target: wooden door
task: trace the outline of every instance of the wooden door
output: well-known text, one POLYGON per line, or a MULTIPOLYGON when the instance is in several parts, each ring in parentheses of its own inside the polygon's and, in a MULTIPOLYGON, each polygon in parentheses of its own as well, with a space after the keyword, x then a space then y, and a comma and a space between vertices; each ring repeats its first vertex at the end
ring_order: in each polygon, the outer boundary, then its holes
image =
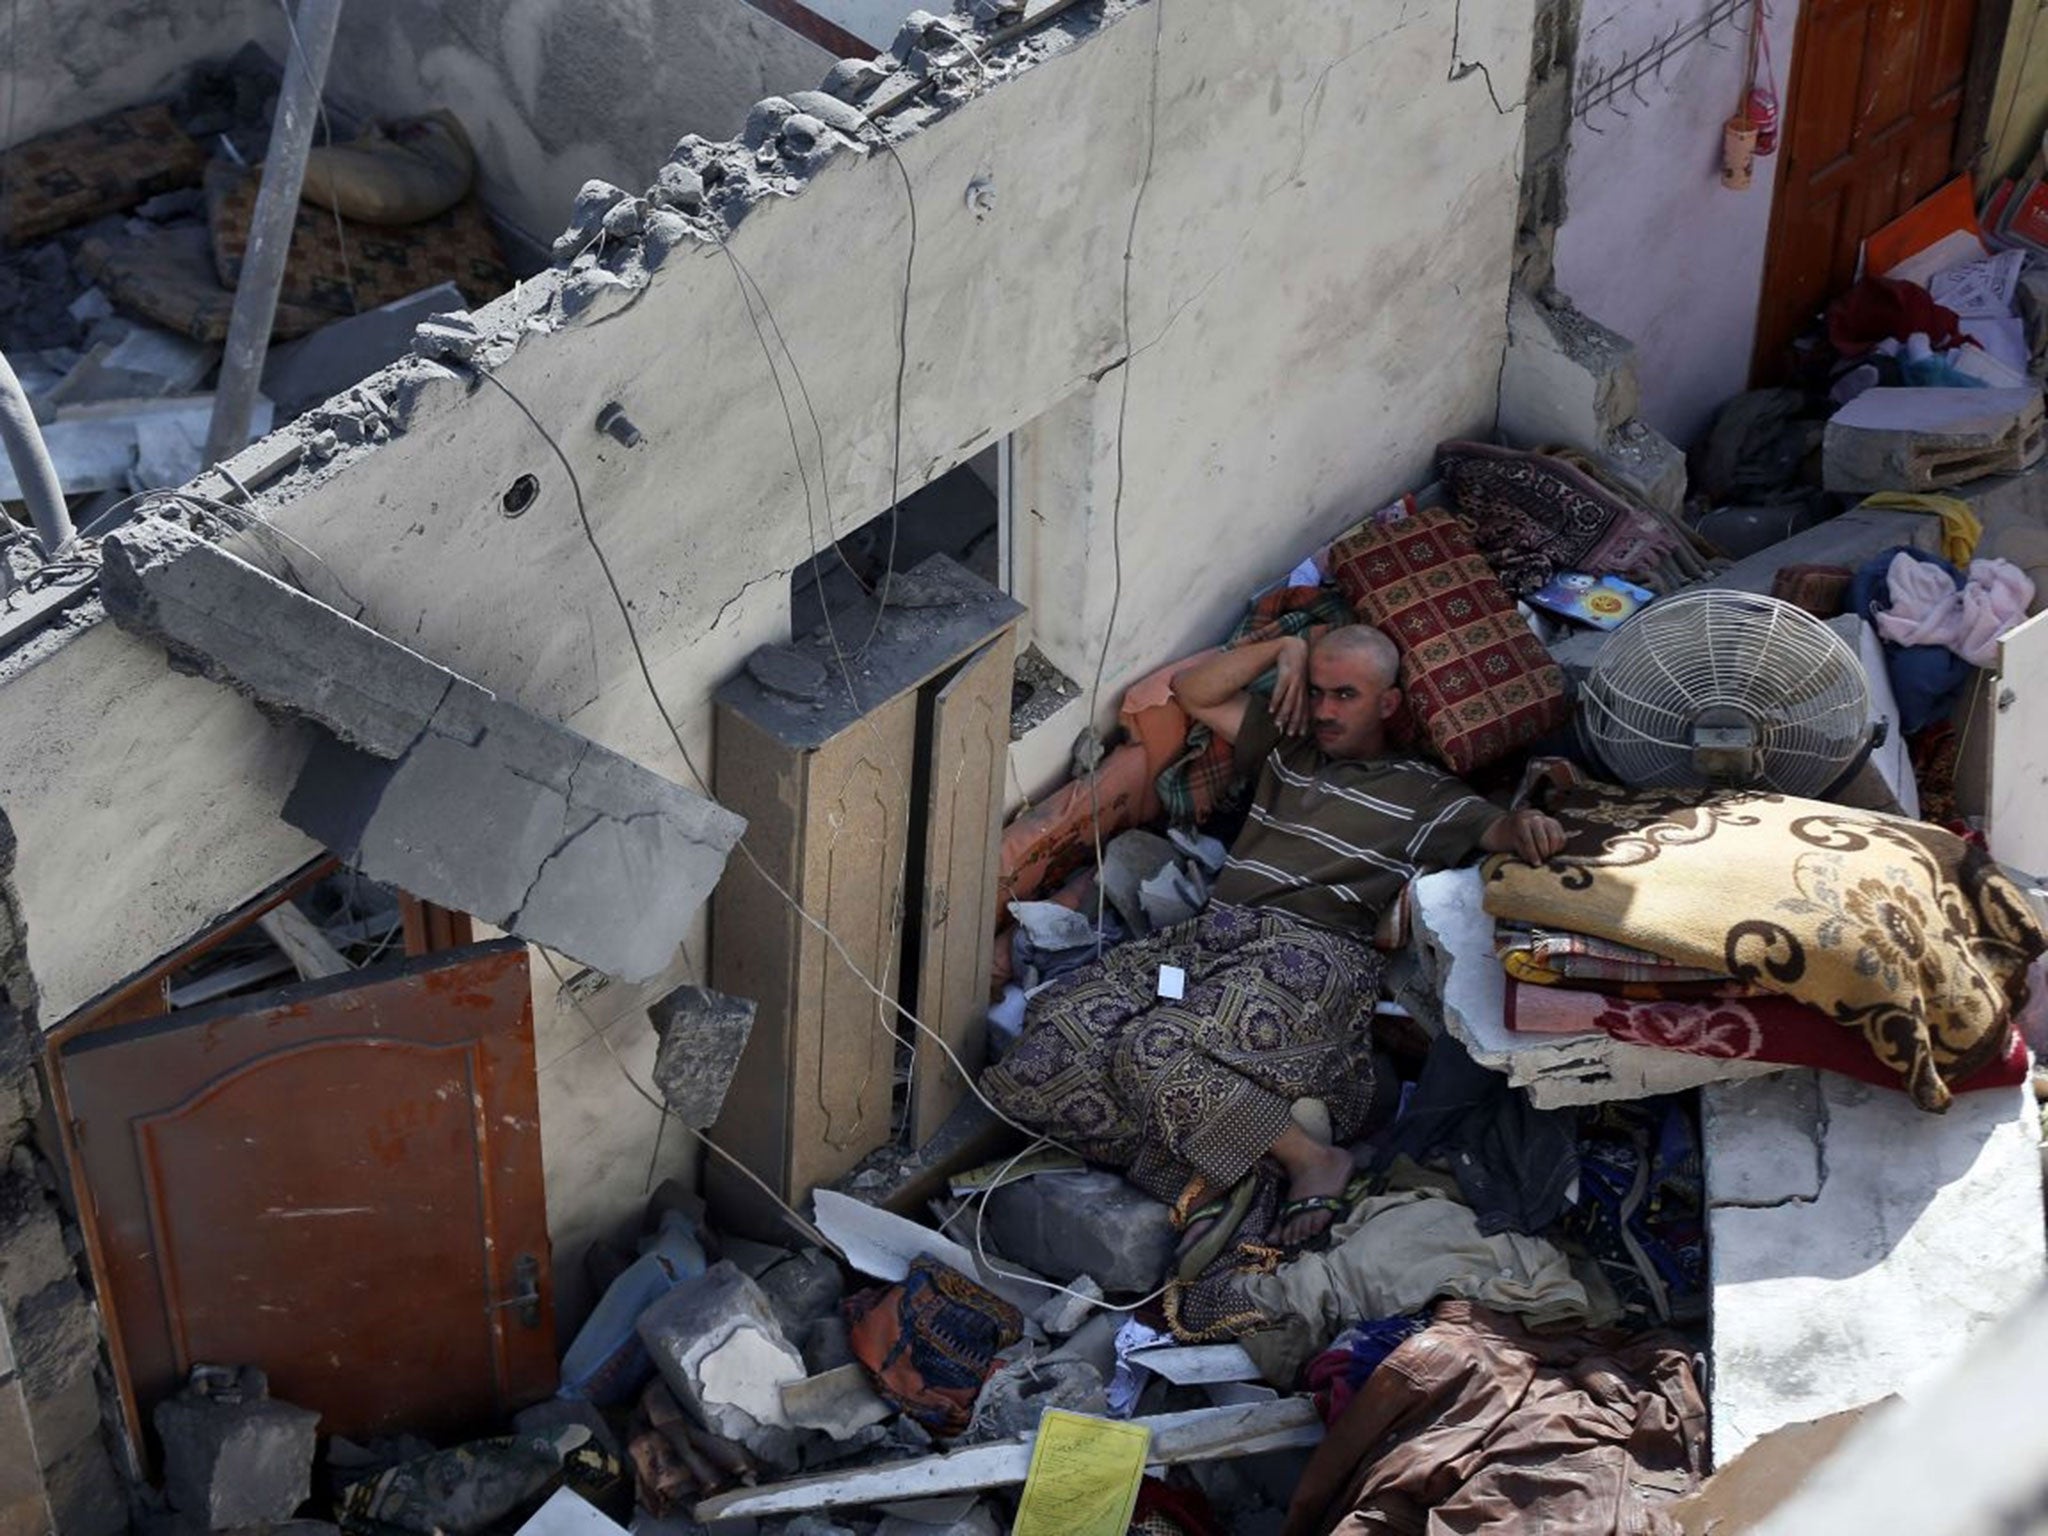
POLYGON ((61 1046, 55 1064, 97 1279, 131 1415, 139 1421, 199 1363, 262 1366, 276 1396, 322 1412, 321 1431, 359 1438, 396 1430, 461 1431, 486 1425, 549 1393, 557 1382, 526 946, 510 938, 85 1034, 61 1046))
POLYGON ((1954 174, 1958 125, 1968 86, 1979 0, 1806 0, 1801 11, 1767 254, 1753 369, 1759 384, 1782 378, 1789 345, 1835 295, 1852 285, 1860 242, 1942 185, 1954 174))
MULTIPOLYGON (((993 955, 1004 781, 1008 758, 1014 666, 1014 631, 1008 630, 966 662, 930 696, 928 802, 916 986, 917 1013, 928 1027, 938 1032, 969 1072, 978 1073, 986 1058, 986 1016, 993 955)), ((912 1145, 921 1146, 932 1137, 969 1091, 959 1066, 921 1033, 913 1044, 912 1145)))

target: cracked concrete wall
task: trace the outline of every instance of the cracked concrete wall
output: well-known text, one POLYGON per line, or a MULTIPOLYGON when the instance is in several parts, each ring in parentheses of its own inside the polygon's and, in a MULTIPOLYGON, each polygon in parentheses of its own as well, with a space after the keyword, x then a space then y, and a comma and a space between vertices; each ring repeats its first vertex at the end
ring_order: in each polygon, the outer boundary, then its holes
MULTIPOLYGON (((1738 193, 1720 187, 1722 125, 1740 98, 1744 68, 1743 31, 1732 24, 1715 35, 1726 48, 1697 43, 1641 85, 1642 103, 1622 92, 1623 113, 1600 108, 1572 120, 1565 219, 1555 239, 1556 284, 1578 309, 1636 344, 1643 416, 1657 431, 1684 447, 1701 435, 1721 401, 1747 387, 1779 154, 1758 161, 1752 188, 1738 193)), ((1576 68, 1580 85, 1704 13, 1707 0, 1584 0, 1576 68)), ((1797 0, 1772 5, 1769 33, 1785 89, 1799 13, 1797 0)))
MULTIPOLYGON (((759 644, 788 637, 790 568, 890 502, 899 316, 916 194, 900 458, 904 493, 1083 393, 1096 398, 1071 436, 1061 498, 1018 513, 1072 529, 1091 552, 1079 585, 1017 594, 1064 618, 1070 662, 1102 667, 1105 705, 1137 674, 1213 640, 1252 592, 1373 506, 1428 478, 1437 440, 1488 431, 1494 418, 1517 214, 1522 78, 1532 49, 1527 8, 1431 0, 1337 8, 1307 0, 1116 0, 1076 8, 1026 45, 947 69, 937 96, 891 120, 890 153, 761 113, 745 145, 694 144, 660 176, 664 208, 595 194, 564 261, 431 345, 445 359, 402 363, 238 457, 235 469, 283 535, 245 536, 237 550, 274 570, 287 555, 310 591, 426 656, 683 783, 693 781, 648 693, 583 525, 585 516, 623 589, 654 680, 698 764, 708 763, 709 692, 759 644), (740 282, 742 270, 773 310, 761 320, 796 418, 802 473, 740 282), (594 425, 616 400, 643 434, 627 449, 594 425), (1114 599, 1109 555, 1120 546, 1125 581, 1114 599), (1131 244, 1127 348, 1122 270, 1131 244), (505 498, 529 474, 537 496, 505 498)), ((305 753, 304 728, 274 728, 234 693, 189 677, 89 613, 0 669, 0 794, 20 834, 19 891, 40 939, 35 964, 54 1022, 314 852, 277 814, 305 753)), ((634 1094, 542 968, 537 1023, 551 1224, 564 1261, 692 1154, 634 1094)), ((641 1080, 655 1048, 636 988, 597 988, 590 1010, 641 1080)), ((703 961, 695 943, 656 996, 703 961)))

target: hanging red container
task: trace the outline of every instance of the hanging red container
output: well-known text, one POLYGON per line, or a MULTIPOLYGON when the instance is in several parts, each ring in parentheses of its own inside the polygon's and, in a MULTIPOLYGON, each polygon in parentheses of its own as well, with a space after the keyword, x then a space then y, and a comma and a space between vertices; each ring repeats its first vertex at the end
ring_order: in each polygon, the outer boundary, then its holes
POLYGON ((1774 91, 1759 87, 1751 90, 1747 96, 1744 114, 1756 130, 1755 155, 1761 158, 1773 154, 1778 146, 1779 104, 1774 91))

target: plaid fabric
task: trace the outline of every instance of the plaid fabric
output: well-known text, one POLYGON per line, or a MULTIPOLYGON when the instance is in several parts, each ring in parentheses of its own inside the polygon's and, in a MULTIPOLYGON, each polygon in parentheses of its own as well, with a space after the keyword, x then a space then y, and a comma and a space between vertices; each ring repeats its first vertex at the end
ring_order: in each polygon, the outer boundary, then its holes
POLYGON ((867 1372, 878 1393, 935 1434, 952 1437, 967 1428, 977 1396, 999 1353, 1022 1338, 1023 1320, 1019 1310, 970 1279, 927 1255, 913 1259, 903 1283, 851 1297, 844 1305, 852 1350, 867 1372))
MULTIPOLYGON (((1157 775, 1154 789, 1171 824, 1196 825, 1241 801, 1251 782, 1235 773, 1232 744, 1217 737, 1205 724, 1192 724, 1182 752, 1157 775)), ((1305 632, 1318 625, 1338 626, 1356 622, 1355 615, 1340 593, 1330 587, 1283 587, 1270 590, 1252 603, 1226 643, 1227 648, 1305 632)), ((1270 672, 1251 685, 1254 692, 1269 696, 1275 680, 1270 672)))
POLYGON ((1331 568, 1337 584, 1365 620, 1387 633, 1401 652, 1400 682, 1416 721, 1434 756, 1460 776, 1470 775, 1562 726, 1571 716, 1563 674, 1529 628, 1457 519, 1442 511, 1420 510, 1411 495, 1365 520, 1331 547, 1331 568))
POLYGON ((152 105, 115 113, 17 146, 0 158, 0 233, 9 244, 18 245, 107 214, 121 212, 154 195, 198 183, 206 160, 198 145, 180 129, 166 106, 152 105))
POLYGON ((1823 619, 1830 619, 1844 612, 1848 590, 1855 574, 1848 567, 1822 564, 1792 564, 1782 568, 1774 575, 1770 595, 1823 619))
MULTIPOLYGON (((445 281, 454 281, 474 308, 511 288, 514 280, 480 203, 472 196, 433 218, 397 227, 338 220, 332 210, 302 201, 297 210, 280 297, 285 300, 341 314, 361 313, 445 281)), ((230 289, 238 284, 260 182, 256 174, 216 162, 206 172, 207 214, 220 281, 230 289)))
MULTIPOLYGON (((1586 979, 1646 983, 1686 981, 1733 982, 1724 972, 1677 964, 1657 954, 1622 943, 1581 934, 1502 923, 1496 929, 1496 952, 1505 965, 1516 955, 1534 962, 1533 969, 1566 981, 1586 979)), ((1528 975, 1522 979, 1536 981, 1538 976, 1528 975)))

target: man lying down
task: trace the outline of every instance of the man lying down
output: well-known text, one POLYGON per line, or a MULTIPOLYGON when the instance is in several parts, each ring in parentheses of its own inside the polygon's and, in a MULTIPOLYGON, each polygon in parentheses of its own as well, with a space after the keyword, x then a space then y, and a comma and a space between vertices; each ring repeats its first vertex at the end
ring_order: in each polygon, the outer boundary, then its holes
POLYGON ((1227 1192, 1265 1155, 1278 1159, 1289 1182, 1276 1236, 1290 1246, 1314 1238, 1341 1212, 1354 1161, 1343 1145, 1392 1118, 1399 1086, 1376 1075, 1369 1031, 1383 960, 1369 942, 1382 913, 1412 877, 1483 852, 1510 852, 1535 865, 1562 851, 1564 829, 1536 810, 1502 811, 1438 767, 1388 752, 1387 723, 1399 705, 1397 648, 1380 630, 1359 624, 1330 630, 1312 644, 1291 635, 1206 656, 1173 676, 1174 697, 1188 713, 1233 743, 1239 773, 1258 773, 1251 809, 1203 913, 1169 930, 1120 946, 1033 996, 1020 1042, 981 1081, 1001 1111, 1126 1176, 1185 1215, 1227 1192), (1327 1108, 1330 1145, 1296 1122, 1293 1104, 1317 1099, 1327 1108), (1162 966, 1185 972, 1182 996, 1162 996, 1162 966), (1247 690, 1269 668, 1278 669, 1270 704, 1247 690))

